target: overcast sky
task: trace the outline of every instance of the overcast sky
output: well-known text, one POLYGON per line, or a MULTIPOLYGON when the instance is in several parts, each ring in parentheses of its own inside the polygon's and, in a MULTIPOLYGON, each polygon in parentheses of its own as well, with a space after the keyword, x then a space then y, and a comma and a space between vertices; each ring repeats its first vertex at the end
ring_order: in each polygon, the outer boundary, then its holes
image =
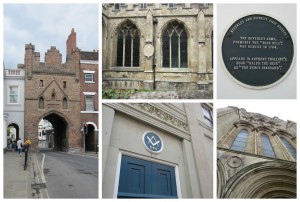
POLYGON ((4 45, 3 49, 5 68, 17 68, 17 64, 23 64, 24 62, 25 44, 32 43, 35 47, 35 51, 40 53, 42 63, 44 60, 44 55, 51 46, 55 46, 62 54, 62 59, 65 63, 66 41, 73 27, 77 35, 77 47, 84 51, 88 51, 99 50, 98 45, 99 34, 98 29, 99 20, 98 22, 99 10, 97 4, 4 4, 4 12, 3 23, 4 29, 4 45))
POLYGON ((230 106, 234 106, 240 108, 244 108, 247 112, 251 112, 258 113, 265 115, 272 118, 275 116, 285 121, 290 120, 296 122, 297 122, 299 114, 298 105, 299 105, 296 100, 219 100, 216 107, 221 108, 230 106))

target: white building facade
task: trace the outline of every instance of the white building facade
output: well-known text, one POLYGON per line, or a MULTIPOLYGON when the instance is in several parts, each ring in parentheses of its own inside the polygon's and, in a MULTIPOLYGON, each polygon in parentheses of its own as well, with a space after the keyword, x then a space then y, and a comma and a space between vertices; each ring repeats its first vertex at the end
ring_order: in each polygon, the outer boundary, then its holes
POLYGON ((213 198, 213 132, 212 105, 196 103, 191 104, 173 103, 150 103, 103 103, 102 144, 102 192, 103 198, 213 198))
POLYGON ((24 143, 24 91, 25 91, 24 87, 25 69, 5 69, 4 72, 3 100, 4 110, 3 133, 3 144, 5 150, 7 147, 7 143, 8 139, 17 140, 19 137, 24 143), (16 135, 13 137, 8 136, 7 131, 8 127, 12 127, 16 129, 16 135))

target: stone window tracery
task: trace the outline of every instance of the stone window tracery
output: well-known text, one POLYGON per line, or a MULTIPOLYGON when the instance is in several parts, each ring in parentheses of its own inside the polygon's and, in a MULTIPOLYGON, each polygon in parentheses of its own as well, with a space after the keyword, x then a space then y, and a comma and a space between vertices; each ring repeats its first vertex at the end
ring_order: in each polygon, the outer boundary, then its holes
POLYGON ((119 30, 117 36, 117 66, 126 67, 138 67, 139 65, 140 42, 140 39, 138 31, 135 25, 130 22, 126 22, 119 30))
POLYGON ((242 129, 238 134, 233 143, 234 144, 232 144, 230 149, 238 151, 240 151, 244 152, 245 150, 246 145, 248 138, 248 131, 246 129, 242 129))
POLYGON ((272 145, 269 138, 266 134, 262 134, 261 136, 262 146, 263 151, 263 155, 269 157, 276 158, 276 156, 273 149, 272 145))
POLYGON ((188 53, 187 44, 188 40, 184 25, 176 21, 173 21, 167 26, 163 33, 162 39, 163 47, 163 67, 168 68, 187 68, 187 63, 188 53))

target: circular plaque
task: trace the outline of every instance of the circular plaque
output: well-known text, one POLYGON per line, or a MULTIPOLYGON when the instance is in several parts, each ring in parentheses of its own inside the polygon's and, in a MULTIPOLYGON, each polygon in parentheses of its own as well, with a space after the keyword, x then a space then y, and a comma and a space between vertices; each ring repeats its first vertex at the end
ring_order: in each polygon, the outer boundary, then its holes
POLYGON ((163 142, 159 135, 153 132, 145 132, 142 139, 144 144, 147 149, 148 150, 153 153, 160 153, 163 149, 163 142))
POLYGON ((289 32, 280 22, 273 18, 265 15, 257 14, 253 14, 241 18, 232 24, 225 34, 222 43, 222 55, 225 68, 231 77, 240 84, 247 87, 260 89, 269 87, 281 81, 286 76, 290 69, 293 60, 294 52, 293 40, 289 32))

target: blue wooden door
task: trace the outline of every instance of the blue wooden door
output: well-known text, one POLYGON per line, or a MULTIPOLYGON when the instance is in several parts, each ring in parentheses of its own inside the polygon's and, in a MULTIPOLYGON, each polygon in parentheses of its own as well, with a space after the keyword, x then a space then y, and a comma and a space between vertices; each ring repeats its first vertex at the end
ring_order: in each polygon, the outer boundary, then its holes
POLYGON ((119 184, 118 195, 119 198, 173 198, 177 198, 176 180, 175 175, 175 171, 174 167, 164 165, 140 159, 128 156, 122 156, 119 184))

